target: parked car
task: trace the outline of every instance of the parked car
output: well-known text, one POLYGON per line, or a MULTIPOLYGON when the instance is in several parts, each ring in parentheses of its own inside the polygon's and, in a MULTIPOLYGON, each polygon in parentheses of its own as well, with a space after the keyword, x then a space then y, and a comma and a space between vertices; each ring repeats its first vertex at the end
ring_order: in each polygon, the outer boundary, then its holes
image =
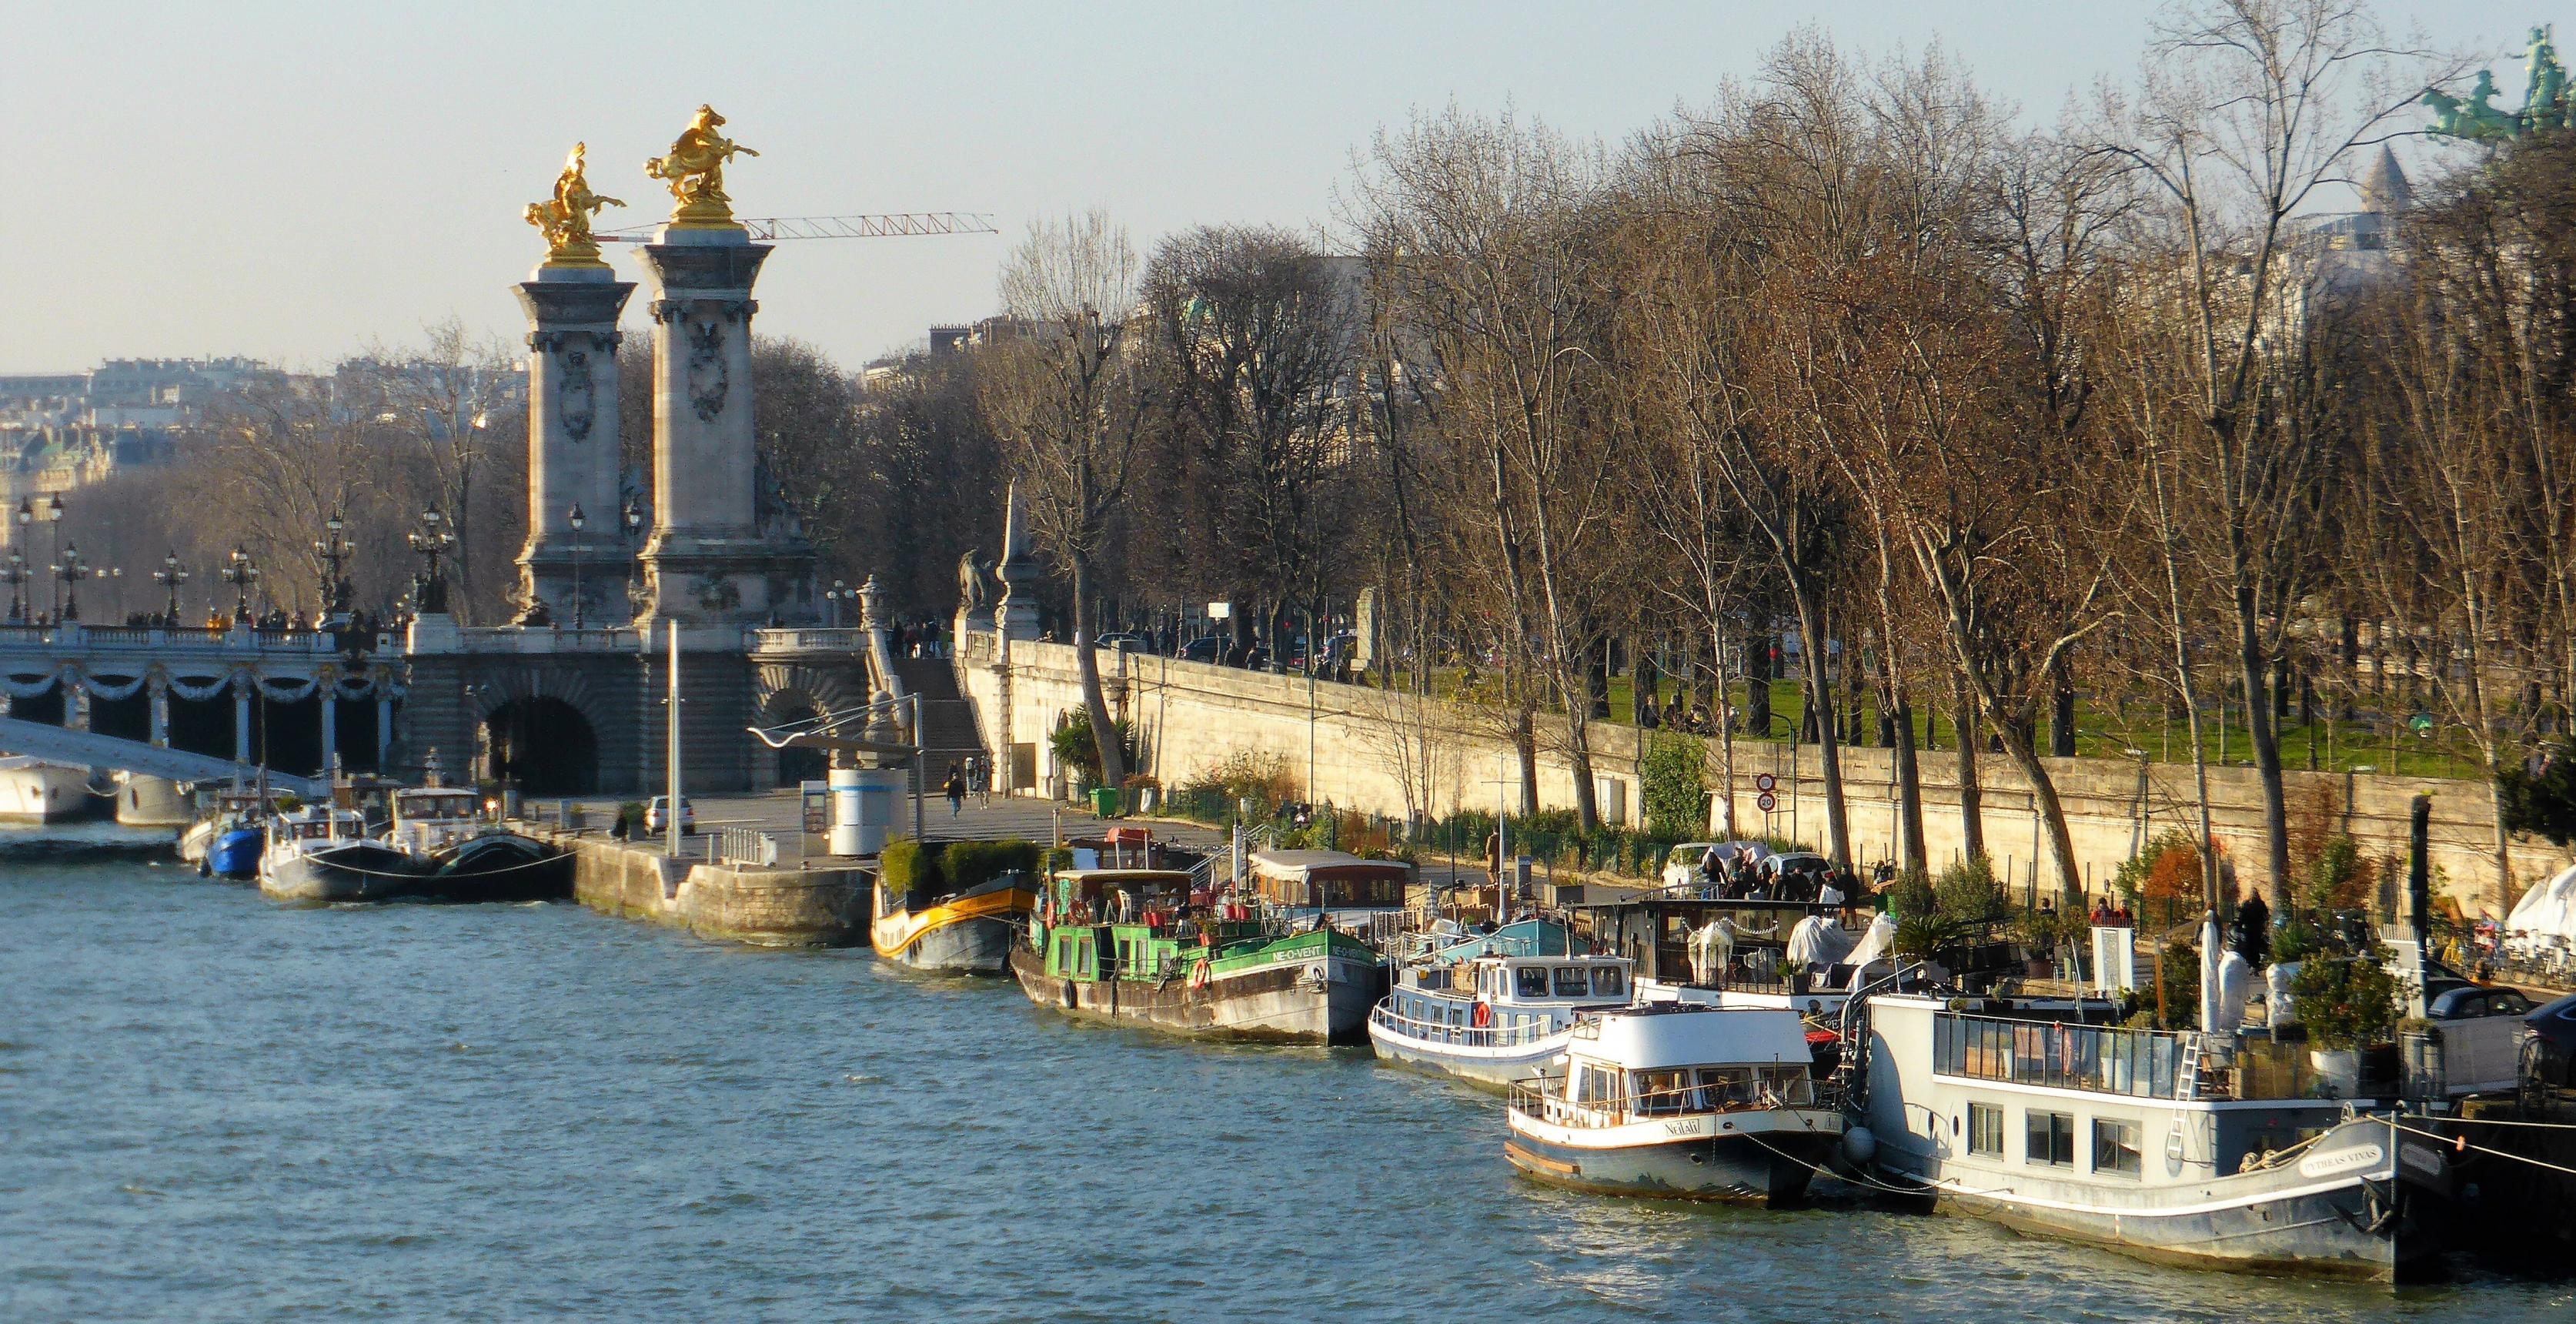
POLYGON ((2534 1005, 2515 989, 2470 985, 2437 993, 2428 1004, 2427 1015, 2440 1034, 2446 1092, 2453 1094, 2510 1090, 2518 1079, 2526 1017, 2531 1014, 2534 1005))
POLYGON ((1099 636, 1095 641, 1096 647, 1103 650, 1117 649, 1136 654, 1151 654, 1156 651, 1149 636, 1134 632, 1114 632, 1099 636))
POLYGON ((1716 842, 1688 842, 1675 845, 1668 853, 1660 873, 1660 881, 1666 889, 1683 889, 1694 888, 1700 885, 1698 869, 1707 852, 1716 842))
MULTIPOLYGON (((669 822, 668 813, 669 798, 665 796, 656 796, 649 801, 645 813, 645 826, 648 833, 662 833, 667 831, 669 822)), ((686 796, 680 799, 680 831, 684 836, 695 832, 693 805, 686 796)))
POLYGON ((1176 655, 1180 660, 1211 664, 1221 661, 1222 640, 1218 636, 1208 635, 1191 641, 1183 646, 1176 655))

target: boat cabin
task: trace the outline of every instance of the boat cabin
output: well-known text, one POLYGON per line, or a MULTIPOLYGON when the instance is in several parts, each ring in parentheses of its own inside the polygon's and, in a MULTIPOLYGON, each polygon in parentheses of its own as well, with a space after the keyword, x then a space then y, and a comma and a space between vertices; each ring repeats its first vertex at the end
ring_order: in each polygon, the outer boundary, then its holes
POLYGON ((357 811, 316 804, 279 814, 269 824, 269 837, 272 844, 287 842, 300 843, 363 839, 366 835, 366 823, 357 811))
POLYGON ((417 854, 430 855, 483 832, 486 826, 480 818, 480 799, 471 788, 432 786, 397 790, 391 793, 392 825, 387 835, 394 845, 417 854))
POLYGON ((1611 1011, 1577 1026, 1568 1040, 1566 1075, 1537 1082, 1520 1102, 1536 1115, 1561 1125, 1604 1126, 1691 1115, 1818 1106, 1804 1024, 1793 1011, 1760 1009, 1722 1009, 1676 1004, 1611 1011))
POLYGON ((1414 877, 1414 867, 1400 860, 1371 859, 1333 850, 1266 850, 1253 852, 1249 862, 1253 888, 1264 899, 1284 908, 1336 910, 1401 908, 1407 904, 1407 894, 1414 877))

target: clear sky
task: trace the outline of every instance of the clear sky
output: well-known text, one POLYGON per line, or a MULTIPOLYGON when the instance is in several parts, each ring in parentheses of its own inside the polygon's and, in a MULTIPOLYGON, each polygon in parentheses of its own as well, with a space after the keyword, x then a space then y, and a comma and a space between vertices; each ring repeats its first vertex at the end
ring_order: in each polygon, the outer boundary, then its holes
MULTIPOLYGON (((990 211, 1005 236, 785 243, 761 273, 761 329, 811 340, 851 365, 946 323, 991 312, 996 260, 1030 218, 1098 203, 1130 224, 1139 242, 1196 223, 1329 224, 1355 149, 1417 108, 1516 106, 1573 134, 1613 139, 1754 69, 1763 50, 1805 21, 1868 56, 1942 42, 1996 94, 2042 119, 2099 79, 2134 73, 2154 9, 2133 0, 1840 0, 1830 3, 1404 3, 717 4, 347 3, 36 4, 0 0, 9 53, 0 93, 18 145, 0 236, 12 297, 0 330, 0 371, 74 370, 109 356, 243 354, 314 368, 368 343, 401 344, 448 316, 515 342, 525 327, 510 290, 541 253, 520 206, 544 195, 568 145, 586 138, 594 188, 634 203, 603 225, 660 220, 669 202, 639 171, 707 100, 762 157, 736 163, 727 181, 743 216, 922 210, 990 211)), ((2506 104, 2518 104, 2523 28, 2556 17, 2528 0, 2383 0, 2382 21, 2450 48, 2493 53, 2506 104)))

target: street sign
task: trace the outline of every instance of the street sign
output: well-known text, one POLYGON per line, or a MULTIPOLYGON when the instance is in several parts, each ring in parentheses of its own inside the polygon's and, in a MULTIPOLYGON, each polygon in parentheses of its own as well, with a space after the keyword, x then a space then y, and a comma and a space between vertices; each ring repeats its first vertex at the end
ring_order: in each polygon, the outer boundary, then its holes
POLYGON ((1211 602, 1207 604, 1207 614, 1209 618, 1218 620, 1229 619, 1232 614, 1232 603, 1228 602, 1211 602))
POLYGON ((1777 802, 1776 797, 1766 790, 1759 795, 1756 802, 1759 810, 1767 814, 1775 810, 1777 802))
POLYGON ((1766 794, 1776 790, 1776 779, 1770 773, 1759 773, 1754 779, 1757 790, 1766 794))

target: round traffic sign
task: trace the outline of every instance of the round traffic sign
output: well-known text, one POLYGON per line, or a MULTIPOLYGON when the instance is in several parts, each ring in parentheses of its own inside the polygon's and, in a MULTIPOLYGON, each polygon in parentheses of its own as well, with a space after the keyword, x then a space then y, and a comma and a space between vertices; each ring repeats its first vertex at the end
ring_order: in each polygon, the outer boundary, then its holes
POLYGON ((1760 773, 1754 778, 1757 791, 1767 794, 1773 791, 1777 785, 1775 777, 1768 773, 1760 773))
POLYGON ((1766 790, 1759 795, 1756 802, 1759 810, 1767 814, 1775 810, 1777 802, 1775 796, 1766 790))

